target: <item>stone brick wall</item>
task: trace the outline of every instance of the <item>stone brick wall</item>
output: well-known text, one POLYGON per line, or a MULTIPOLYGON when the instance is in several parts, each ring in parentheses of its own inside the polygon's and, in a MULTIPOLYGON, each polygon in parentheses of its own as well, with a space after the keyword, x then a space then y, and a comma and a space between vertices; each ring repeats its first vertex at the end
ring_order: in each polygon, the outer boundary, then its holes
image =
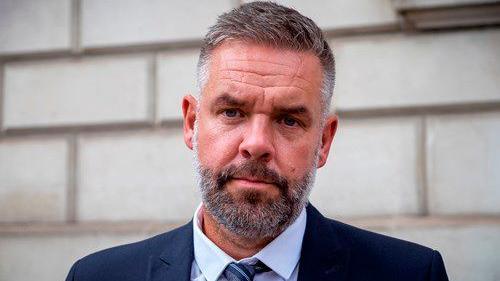
MULTIPOLYGON (((63 280, 70 266, 76 259, 96 250, 141 239, 173 228, 189 220, 199 201, 190 152, 183 144, 180 102, 183 94, 196 92, 194 75, 200 38, 217 15, 241 4, 238 0, 195 1, 133 0, 0 0, 0 280, 63 280)), ((327 166, 320 169, 311 201, 327 215, 365 228, 425 244, 441 251, 451 280, 495 281, 500 279, 500 80, 500 27, 493 17, 478 12, 498 9, 498 1, 450 0, 350 0, 286 1, 278 1, 293 6, 315 20, 325 30, 336 54, 338 70, 334 106, 340 118, 340 125, 327 166), (456 11, 473 20, 461 21, 454 17, 456 11)))

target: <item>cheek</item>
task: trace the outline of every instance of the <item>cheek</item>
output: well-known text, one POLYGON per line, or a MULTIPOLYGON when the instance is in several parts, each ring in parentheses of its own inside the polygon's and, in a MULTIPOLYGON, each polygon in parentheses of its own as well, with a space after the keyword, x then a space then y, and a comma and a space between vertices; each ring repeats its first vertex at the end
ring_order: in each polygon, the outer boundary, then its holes
POLYGON ((282 159, 284 159, 283 163, 286 165, 288 173, 294 178, 299 178, 303 177, 305 172, 309 170, 314 160, 314 147, 310 144, 299 145, 295 145, 287 147, 282 149, 282 159))
POLYGON ((200 124, 198 136, 198 148, 199 158, 202 165, 213 168, 220 168, 229 164, 238 152, 238 134, 225 132, 222 128, 215 126, 204 126, 200 124))

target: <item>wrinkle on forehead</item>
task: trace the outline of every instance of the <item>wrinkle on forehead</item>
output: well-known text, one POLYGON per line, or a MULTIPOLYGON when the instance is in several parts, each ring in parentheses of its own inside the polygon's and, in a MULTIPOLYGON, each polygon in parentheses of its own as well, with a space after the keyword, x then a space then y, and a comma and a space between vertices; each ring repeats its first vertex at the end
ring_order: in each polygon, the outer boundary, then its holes
POLYGON ((314 91, 316 84, 320 83, 322 72, 320 71, 315 75, 311 75, 311 69, 315 70, 314 66, 319 65, 319 60, 312 54, 305 52, 299 52, 287 50, 269 48, 256 45, 241 44, 236 44, 236 41, 221 45, 215 50, 213 60, 219 62, 212 66, 211 72, 217 76, 217 79, 223 79, 227 82, 231 81, 250 84, 263 87, 263 88, 276 86, 281 87, 294 87, 307 92, 314 91), (265 48, 265 52, 261 51, 265 48))
MULTIPOLYGON (((220 62, 219 70, 228 70, 251 71, 262 75, 275 74, 279 74, 299 77, 303 78, 305 75, 304 71, 306 70, 305 64, 310 63, 314 63, 320 66, 319 59, 312 52, 300 52, 292 50, 274 48, 263 46, 256 44, 243 43, 238 41, 231 41, 223 44, 214 50, 214 58, 220 62)), ((320 76, 323 74, 319 71, 320 76)))
POLYGON ((222 71, 219 75, 220 81, 224 81, 229 83, 233 83, 244 84, 266 88, 273 88, 280 87, 295 88, 307 94, 313 87, 312 83, 304 79, 297 77, 292 77, 285 75, 262 75, 251 72, 229 71, 222 71))
POLYGON ((223 62, 221 65, 220 70, 225 71, 250 71, 256 74, 265 75, 273 74, 290 75, 294 75, 296 72, 294 65, 295 66, 300 64, 297 60, 297 64, 286 64, 267 61, 247 59, 236 59, 232 57, 228 56, 221 56, 221 61, 223 62), (252 67, 248 66, 248 62, 252 64, 252 67), (269 70, 272 69, 272 71, 269 70))

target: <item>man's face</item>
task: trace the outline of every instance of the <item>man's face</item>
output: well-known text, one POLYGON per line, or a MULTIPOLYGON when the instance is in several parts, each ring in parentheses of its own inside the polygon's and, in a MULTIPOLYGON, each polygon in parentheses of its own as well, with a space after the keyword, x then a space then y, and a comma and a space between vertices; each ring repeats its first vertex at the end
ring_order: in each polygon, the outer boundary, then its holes
POLYGON ((221 224, 237 234, 244 236, 275 236, 296 217, 306 202, 314 177, 316 167, 324 165, 335 129, 336 119, 330 119, 322 127, 321 96, 322 69, 318 58, 310 53, 290 51, 234 41, 225 43, 214 50, 209 67, 210 74, 203 91, 197 114, 195 100, 189 97, 184 99, 185 129, 185 138, 188 146, 195 149, 202 193, 205 209, 221 224), (196 119, 196 124, 189 125, 196 119))

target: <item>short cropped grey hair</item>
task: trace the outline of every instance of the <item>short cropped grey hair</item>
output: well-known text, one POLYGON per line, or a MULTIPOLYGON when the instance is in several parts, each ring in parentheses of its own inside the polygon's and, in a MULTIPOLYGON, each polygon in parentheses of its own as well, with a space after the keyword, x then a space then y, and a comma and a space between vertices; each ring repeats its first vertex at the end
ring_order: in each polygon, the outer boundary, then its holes
POLYGON ((197 79, 200 96, 203 88, 208 79, 208 72, 210 57, 214 49, 227 40, 235 40, 265 45, 273 47, 302 52, 311 52, 318 57, 323 71, 321 94, 321 101, 323 117, 327 117, 332 99, 335 80, 335 63, 333 54, 329 45, 325 39, 320 28, 310 19, 304 16, 297 11, 274 3, 257 1, 245 4, 219 16, 215 24, 209 30, 205 36, 201 49, 197 69, 197 79))

